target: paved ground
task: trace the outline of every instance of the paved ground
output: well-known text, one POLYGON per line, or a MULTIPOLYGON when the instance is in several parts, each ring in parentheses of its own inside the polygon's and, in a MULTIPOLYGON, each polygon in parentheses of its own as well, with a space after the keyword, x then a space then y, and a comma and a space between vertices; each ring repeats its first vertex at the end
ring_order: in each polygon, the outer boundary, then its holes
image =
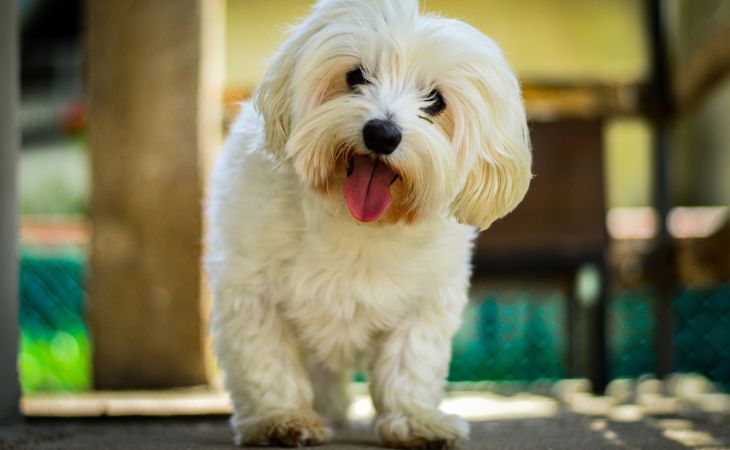
MULTIPOLYGON (((440 407, 447 413, 461 415, 472 423, 471 439, 456 446, 462 450, 505 449, 677 449, 730 450, 730 395, 698 375, 674 375, 665 379, 614 380, 601 396, 592 395, 587 379, 561 380, 554 383, 536 383, 528 388, 507 384, 482 386, 479 391, 451 391, 440 407)), ((27 419, 19 423, 0 425, 0 449, 78 450, 87 449, 151 450, 166 449, 234 449, 227 419, 230 408, 227 395, 221 391, 199 390, 160 392, 93 393, 66 395, 27 396, 20 404, 27 419), (75 418, 41 418, 44 416, 79 416, 75 418)), ((348 412, 353 425, 336 433, 334 442, 317 448, 324 450, 337 449, 359 450, 381 448, 370 424, 375 411, 362 385, 348 412)))
MULTIPOLYGON (((730 449, 730 420, 725 416, 702 415, 692 419, 665 417, 661 418, 653 417, 634 422, 617 422, 598 417, 569 413, 560 413, 552 417, 532 419, 503 419, 472 422, 472 438, 467 442, 461 443, 457 448, 467 450, 490 449, 613 449, 628 448, 651 449, 730 449)), ((0 426, 0 449, 75 449, 116 449, 123 450, 188 449, 232 449, 231 436, 225 417, 162 418, 33 419, 28 419, 20 424, 0 426)), ((367 422, 357 422, 349 429, 338 433, 333 443, 320 447, 321 450, 338 449, 360 450, 378 448, 378 443, 367 422)))

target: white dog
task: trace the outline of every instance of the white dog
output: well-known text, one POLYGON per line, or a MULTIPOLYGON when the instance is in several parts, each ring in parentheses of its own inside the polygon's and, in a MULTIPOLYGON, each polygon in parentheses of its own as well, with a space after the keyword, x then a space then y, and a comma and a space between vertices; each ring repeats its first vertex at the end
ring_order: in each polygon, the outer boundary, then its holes
POLYGON ((238 443, 295 446, 323 443, 332 435, 324 420, 344 421, 348 403, 347 386, 355 369, 365 369, 378 416, 376 427, 385 445, 404 448, 445 447, 468 435, 468 423, 438 411, 450 359, 450 339, 457 329, 467 297, 472 241, 477 232, 512 210, 522 200, 531 179, 531 151, 519 84, 494 42, 475 29, 459 21, 419 13, 417 0, 321 0, 278 50, 250 106, 245 105, 233 127, 214 173, 210 192, 207 269, 215 297, 211 325, 215 349, 235 411, 232 422, 238 443))

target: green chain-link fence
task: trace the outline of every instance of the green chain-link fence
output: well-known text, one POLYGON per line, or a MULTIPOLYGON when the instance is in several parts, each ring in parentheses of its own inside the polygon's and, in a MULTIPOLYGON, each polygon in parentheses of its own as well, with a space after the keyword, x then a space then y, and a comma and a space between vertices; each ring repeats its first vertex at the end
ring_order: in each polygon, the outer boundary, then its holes
POLYGON ((687 289, 681 292, 674 302, 675 322, 675 335, 674 339, 675 353, 675 366, 678 371, 693 372, 699 372, 712 380, 723 384, 726 388, 730 388, 730 282, 711 289, 687 289))
MULTIPOLYGON (((449 377, 450 381, 519 380, 555 379, 568 375, 565 364, 568 347, 566 298, 559 289, 491 289, 477 286, 472 292, 472 300, 464 314, 464 322, 453 343, 453 355, 449 377)), ((91 338, 85 319, 86 296, 84 290, 86 258, 80 250, 55 253, 24 251, 21 259, 20 290, 21 349, 20 358, 21 382, 25 392, 89 389, 91 385, 91 338)), ((730 388, 730 282, 712 289, 684 289, 675 300, 675 366, 677 371, 701 373, 730 388)), ((655 328, 654 299, 649 288, 619 291, 609 302, 607 318, 609 378, 638 376, 656 371, 657 359, 653 344, 655 328)))
POLYGON ((474 289, 472 293, 473 300, 464 313, 464 322, 453 343, 453 355, 449 377, 450 381, 517 380, 553 379, 563 377, 567 338, 565 331, 566 313, 564 296, 557 290, 544 289, 531 291, 519 290, 494 290, 474 289))
POLYGON ((616 293, 611 300, 607 313, 607 327, 609 378, 635 377, 656 372, 657 358, 653 343, 654 339, 653 335, 655 328, 654 299, 649 289, 627 289, 616 293))

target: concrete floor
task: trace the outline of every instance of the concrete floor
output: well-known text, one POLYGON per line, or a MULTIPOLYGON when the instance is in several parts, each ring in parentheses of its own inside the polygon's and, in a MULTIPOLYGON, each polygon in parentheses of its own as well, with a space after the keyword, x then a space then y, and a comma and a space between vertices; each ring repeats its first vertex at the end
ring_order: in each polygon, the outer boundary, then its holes
MULTIPOLYGON (((693 418, 650 417, 634 422, 618 422, 599 417, 563 412, 550 417, 526 419, 501 419, 472 422, 471 440, 458 444, 458 449, 470 450, 493 449, 621 449, 628 448, 651 449, 730 449, 730 422, 727 415, 699 415, 693 418)), ((27 419, 22 423, 0 426, 0 449, 95 449, 144 450, 167 449, 233 449, 232 436, 224 416, 169 418, 138 417, 82 419, 27 419)), ((379 444, 368 422, 357 421, 346 430, 337 433, 334 442, 317 448, 324 450, 333 449, 357 450, 379 448, 379 444)))
MULTIPOLYGON (((730 450, 730 395, 699 375, 673 375, 662 381, 648 377, 638 380, 614 380, 601 396, 592 395, 588 380, 574 379, 533 385, 530 392, 509 384, 483 386, 477 391, 450 391, 440 406, 443 412, 458 414, 470 421, 472 428, 470 440, 458 444, 457 449, 466 450, 501 449, 679 449, 730 450)), ((207 389, 149 392, 95 392, 71 395, 59 394, 25 396, 20 405, 26 420, 0 426, 0 449, 78 450, 87 449, 151 450, 166 449, 234 449, 227 419, 231 410, 228 397, 224 392, 207 389)), ((317 448, 358 450, 381 448, 371 425, 375 410, 362 385, 353 385, 355 396, 348 412, 352 425, 336 432, 334 442, 317 448)))

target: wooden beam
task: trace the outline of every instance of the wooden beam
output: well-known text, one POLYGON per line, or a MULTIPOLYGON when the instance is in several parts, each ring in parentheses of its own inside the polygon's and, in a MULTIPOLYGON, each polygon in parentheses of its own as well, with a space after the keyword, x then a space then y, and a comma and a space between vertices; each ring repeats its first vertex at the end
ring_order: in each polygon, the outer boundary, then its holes
POLYGON ((713 88, 726 78, 730 73, 730 17, 727 17, 719 28, 696 50, 687 57, 687 62, 676 70, 674 88, 679 112, 687 112, 693 110, 711 92, 713 88))
POLYGON ((640 113, 643 109, 641 94, 643 87, 637 83, 616 83, 612 84, 590 83, 553 83, 527 80, 523 82, 522 88, 526 106, 530 119, 534 121, 552 121, 560 119, 592 119, 618 115, 628 115, 640 113))
POLYGON ((18 302, 17 201, 17 154, 19 134, 16 108, 18 104, 18 38, 16 2, 12 0, 0 0, 0 244, 0 421, 13 418, 18 416, 19 387, 17 365, 19 327, 18 326, 18 302))
POLYGON ((121 2, 88 2, 89 131, 92 154, 92 211, 91 312, 94 342, 94 375, 97 389, 157 388, 203 384, 209 381, 211 360, 207 338, 208 300, 204 292, 200 262, 203 230, 202 209, 205 179, 212 151, 219 145, 222 66, 223 3, 219 0, 132 0, 121 2))
MULTIPOLYGON (((529 117, 532 121, 545 122, 566 119, 594 119, 620 115, 636 115, 644 112, 643 93, 645 86, 638 82, 616 83, 593 83, 587 82, 524 80, 522 84, 522 91, 529 117)), ((249 99, 253 91, 253 87, 237 86, 228 86, 225 92, 224 99, 227 123, 231 122, 239 112, 239 102, 249 99)))

